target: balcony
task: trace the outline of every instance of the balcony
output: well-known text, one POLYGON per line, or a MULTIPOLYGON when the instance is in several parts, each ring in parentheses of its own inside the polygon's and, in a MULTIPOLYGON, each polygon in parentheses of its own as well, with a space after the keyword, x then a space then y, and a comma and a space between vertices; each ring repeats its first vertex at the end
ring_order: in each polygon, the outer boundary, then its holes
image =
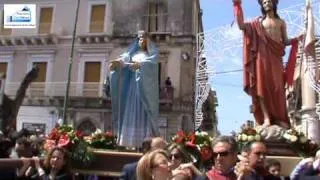
MULTIPOLYGON (((31 84, 28 89, 27 88, 26 97, 34 98, 34 97, 38 98, 53 97, 64 97, 66 89, 66 82, 35 82, 31 84)), ((109 99, 111 97, 106 97, 104 93, 104 83, 86 83, 70 82, 69 95, 70 97, 99 98, 105 98, 109 99)), ((160 104, 173 104, 173 95, 174 91, 173 87, 162 87, 160 90, 160 104)), ((12 97, 15 96, 18 89, 21 83, 12 82, 14 83, 6 83, 5 88, 5 94, 12 97)))
MULTIPOLYGON (((66 88, 66 82, 35 82, 30 85, 26 93, 27 98, 28 97, 61 97, 65 96, 66 88)), ((70 85, 69 92, 69 96, 72 97, 102 97, 103 95, 103 83, 83 83, 71 82, 70 85)), ((16 92, 20 85, 20 83, 6 83, 5 89, 5 93, 10 96, 15 96, 16 92)))
POLYGON ((160 102, 160 104, 171 104, 173 103, 173 99, 174 95, 173 97, 174 90, 172 86, 167 86, 169 87, 162 87, 160 90, 159 98, 160 102))

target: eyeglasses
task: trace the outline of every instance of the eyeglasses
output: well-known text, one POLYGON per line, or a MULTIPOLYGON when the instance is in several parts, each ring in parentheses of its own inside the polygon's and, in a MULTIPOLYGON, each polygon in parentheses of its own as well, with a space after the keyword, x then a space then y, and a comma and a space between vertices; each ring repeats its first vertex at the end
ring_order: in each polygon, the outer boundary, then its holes
POLYGON ((229 151, 225 151, 223 152, 213 152, 213 158, 219 157, 217 156, 219 155, 221 157, 225 157, 229 155, 231 153, 229 151))
POLYGON ((174 159, 180 159, 181 157, 181 155, 177 153, 175 154, 171 154, 170 153, 169 158, 171 161, 174 156, 174 159))

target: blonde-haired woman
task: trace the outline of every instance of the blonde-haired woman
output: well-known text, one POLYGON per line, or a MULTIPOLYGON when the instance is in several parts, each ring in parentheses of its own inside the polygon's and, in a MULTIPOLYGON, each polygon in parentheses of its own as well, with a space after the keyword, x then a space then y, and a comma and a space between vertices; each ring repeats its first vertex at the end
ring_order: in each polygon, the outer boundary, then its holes
POLYGON ((136 171, 137 173, 137 179, 140 180, 167 180, 171 178, 171 172, 169 168, 169 163, 168 156, 165 150, 158 149, 146 154, 139 160, 136 171))

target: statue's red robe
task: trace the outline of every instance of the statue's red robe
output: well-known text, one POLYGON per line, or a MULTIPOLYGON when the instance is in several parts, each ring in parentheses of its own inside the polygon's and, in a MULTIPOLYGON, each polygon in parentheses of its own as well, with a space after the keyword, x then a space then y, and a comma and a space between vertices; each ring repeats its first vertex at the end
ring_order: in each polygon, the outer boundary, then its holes
MULTIPOLYGON (((244 38, 243 45, 244 50, 243 54, 244 78, 244 90, 252 97, 253 111, 256 122, 261 126, 264 122, 264 118, 259 99, 262 98, 270 118, 271 118, 271 124, 281 124, 280 122, 290 126, 286 105, 285 88, 285 83, 292 84, 298 41, 292 41, 292 48, 286 70, 283 65, 282 57, 285 53, 285 45, 272 39, 262 26, 261 19, 258 18, 245 24, 244 31, 244 38)), ((242 14, 241 6, 239 5, 235 10, 242 14)))

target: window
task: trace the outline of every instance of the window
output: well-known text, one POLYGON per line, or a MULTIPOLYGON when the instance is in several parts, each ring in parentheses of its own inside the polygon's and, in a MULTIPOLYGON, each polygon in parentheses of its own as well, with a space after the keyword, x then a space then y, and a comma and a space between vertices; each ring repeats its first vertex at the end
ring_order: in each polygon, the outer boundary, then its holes
POLYGON ((148 30, 150 32, 156 32, 158 28, 158 3, 154 2, 150 2, 149 5, 149 9, 148 30))
POLYGON ((104 28, 105 10, 105 5, 92 5, 91 14, 90 23, 89 32, 92 33, 97 33, 104 32, 104 28))
POLYGON ((39 69, 38 77, 32 82, 46 82, 47 65, 47 62, 33 62, 33 65, 36 65, 39 69))
POLYGON ((77 129, 77 130, 81 131, 84 135, 89 135, 97 130, 96 129, 96 128, 94 124, 94 123, 88 118, 85 120, 80 124, 79 125, 77 129))
POLYGON ((46 8, 41 8, 40 11, 39 29, 39 34, 43 34, 52 32, 51 31, 51 28, 53 12, 53 8, 51 7, 44 7, 46 8))
POLYGON ((101 63, 99 62, 85 62, 85 69, 84 82, 100 82, 100 75, 101 63))
POLYGON ((6 62, 0 62, 0 73, 2 73, 6 75, 7 73, 8 63, 6 62))
POLYGON ((1 17, 1 22, 0 35, 11 35, 12 31, 12 29, 10 28, 4 28, 4 12, 5 11, 1 10, 1 15, 0 19, 1 17))
POLYGON ((148 31, 151 32, 160 32, 158 31, 164 32, 165 30, 167 14, 167 10, 166 6, 167 2, 165 1, 151 1, 149 2, 148 11, 148 31))

